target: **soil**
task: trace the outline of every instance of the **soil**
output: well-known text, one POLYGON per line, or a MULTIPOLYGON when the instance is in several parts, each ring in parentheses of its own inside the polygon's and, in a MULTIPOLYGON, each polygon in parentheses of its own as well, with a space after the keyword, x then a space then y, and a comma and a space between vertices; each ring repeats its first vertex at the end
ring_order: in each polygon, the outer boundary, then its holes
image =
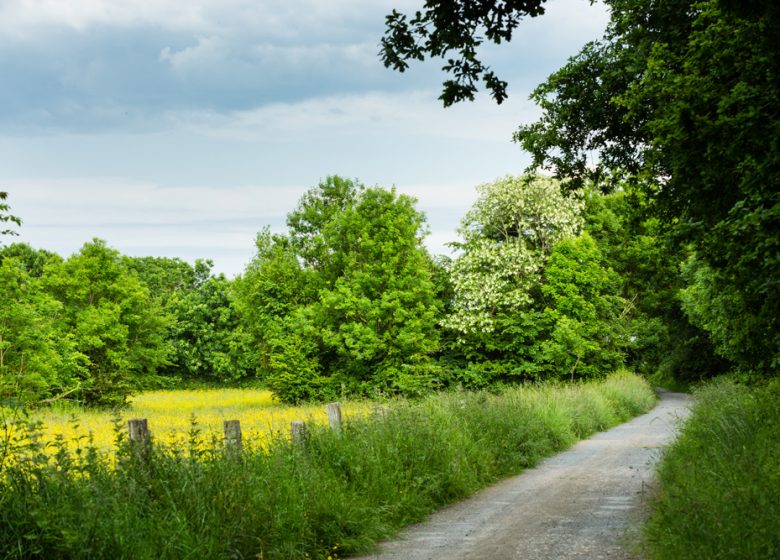
POLYGON ((660 400, 653 410, 624 424, 577 443, 571 449, 545 460, 535 467, 486 489, 466 500, 435 513, 425 522, 408 527, 394 540, 381 544, 377 553, 362 559, 401 560, 456 560, 460 559, 511 560, 562 560, 566 559, 613 560, 634 558, 631 551, 654 478, 654 468, 662 448, 673 439, 681 420, 687 416, 690 401, 687 395, 659 391, 660 400))

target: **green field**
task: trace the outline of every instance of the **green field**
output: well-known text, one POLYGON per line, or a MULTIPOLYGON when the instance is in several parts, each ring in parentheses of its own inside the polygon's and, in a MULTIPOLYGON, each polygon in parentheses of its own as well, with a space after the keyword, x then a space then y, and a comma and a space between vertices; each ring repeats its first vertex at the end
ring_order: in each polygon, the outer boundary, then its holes
POLYGON ((0 480, 0 556, 7 558, 112 558, 116 559, 245 558, 281 559, 326 558, 367 551, 377 542, 443 505, 463 498, 488 484, 519 471, 589 435, 652 408, 656 396, 643 378, 622 372, 600 381, 566 385, 533 385, 508 389, 500 394, 453 391, 414 401, 395 401, 384 414, 352 415, 340 434, 315 424, 305 445, 295 445, 285 436, 260 447, 249 441, 240 455, 224 452, 221 442, 191 432, 184 444, 157 443, 146 455, 123 443, 108 462, 99 450, 85 445, 73 452, 65 442, 51 446, 34 437, 13 449, 5 447, 0 480))

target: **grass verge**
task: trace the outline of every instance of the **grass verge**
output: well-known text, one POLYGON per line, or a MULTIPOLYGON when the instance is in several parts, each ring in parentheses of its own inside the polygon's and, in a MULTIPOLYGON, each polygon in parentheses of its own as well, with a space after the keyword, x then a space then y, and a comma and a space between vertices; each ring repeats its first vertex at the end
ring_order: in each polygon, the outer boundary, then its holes
POLYGON ((645 541, 649 556, 657 560, 689 558, 706 559, 757 559, 780 558, 780 381, 775 381, 767 386, 750 389, 720 379, 697 391, 692 415, 683 427, 677 440, 665 453, 659 467, 660 490, 652 505, 652 513, 645 527, 645 541))
POLYGON ((417 402, 398 402, 384 414, 350 420, 341 434, 314 426, 305 445, 296 445, 281 436, 271 447, 254 448, 249 443, 240 456, 225 452, 217 439, 204 445, 195 425, 185 446, 153 446, 147 455, 135 452, 121 436, 114 461, 107 461, 86 441, 74 451, 64 440, 47 447, 34 437, 6 442, 0 453, 13 453, 14 460, 0 462, 0 558, 110 558, 114 559, 221 558, 336 558, 365 551, 406 524, 420 520, 436 508, 462 498, 492 482, 518 472, 595 431, 612 426, 652 407, 656 398, 647 383, 637 376, 621 372, 601 381, 571 385, 512 388, 499 395, 458 392, 435 395, 417 402))

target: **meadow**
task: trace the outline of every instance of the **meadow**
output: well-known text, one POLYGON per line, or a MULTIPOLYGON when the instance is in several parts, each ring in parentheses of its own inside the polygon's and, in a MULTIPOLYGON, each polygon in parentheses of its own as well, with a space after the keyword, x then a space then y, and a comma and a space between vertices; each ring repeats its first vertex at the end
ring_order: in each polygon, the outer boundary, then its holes
MULTIPOLYGON (((244 438, 260 446, 289 431, 291 420, 302 420, 311 425, 327 424, 325 405, 290 406, 280 404, 270 390, 253 388, 222 388, 216 389, 161 390, 142 392, 130 398, 129 407, 115 411, 64 405, 30 412, 29 420, 42 423, 40 435, 44 443, 50 444, 60 439, 74 447, 80 442, 91 440, 93 446, 102 452, 115 451, 116 441, 115 426, 125 430, 129 418, 146 418, 155 441, 164 445, 180 445, 187 442, 193 429, 198 431, 203 442, 222 437, 224 420, 240 420, 244 438)), ((368 401, 347 401, 342 403, 342 412, 347 420, 370 413, 372 407, 368 401)))
MULTIPOLYGON (((519 472, 597 431, 611 427, 653 407, 656 397, 645 379, 623 371, 605 379, 573 384, 546 384, 509 388, 499 393, 451 391, 414 401, 396 400, 381 414, 370 414, 368 402, 349 415, 341 433, 315 422, 305 443, 296 444, 280 433, 267 435, 256 444, 250 439, 238 455, 204 432, 189 430, 184 446, 159 439, 144 453, 123 439, 106 462, 104 452, 84 441, 73 451, 63 439, 49 443, 34 424, 28 424, 25 440, 0 441, 0 470, 0 558, 52 558, 171 559, 192 558, 333 559, 367 551, 405 525, 420 520, 440 506, 462 499, 494 481, 519 472)), ((269 404, 265 411, 289 410, 269 404)), ((184 420, 193 411, 179 407, 184 420)), ((158 422, 149 410, 149 423, 158 422)))

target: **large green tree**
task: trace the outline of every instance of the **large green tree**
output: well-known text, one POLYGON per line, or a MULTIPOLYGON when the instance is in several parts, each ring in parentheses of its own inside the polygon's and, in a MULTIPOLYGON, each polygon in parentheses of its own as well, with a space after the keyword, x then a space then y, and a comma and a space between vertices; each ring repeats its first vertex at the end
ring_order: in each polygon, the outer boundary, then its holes
POLYGON ((258 254, 243 276, 240 289, 245 314, 254 331, 268 381, 280 397, 289 401, 334 396, 342 392, 369 394, 375 391, 413 392, 432 382, 430 354, 438 348, 435 326, 437 308, 428 257, 422 243, 424 216, 415 209, 413 200, 392 190, 365 187, 357 182, 331 176, 304 195, 296 209, 288 215, 288 234, 273 236, 264 230, 258 237, 258 254))
POLYGON ((584 232, 582 193, 564 194, 558 181, 546 177, 507 177, 480 187, 480 197, 464 218, 460 230, 463 241, 456 244, 458 254, 451 264, 452 303, 442 324, 457 335, 450 347, 462 354, 461 369, 454 380, 470 385, 481 385, 496 381, 600 375, 611 370, 622 362, 628 336, 624 329, 623 310, 628 302, 622 298, 620 277, 609 267, 596 242, 584 232))
POLYGON ((157 373, 158 368, 166 363, 171 348, 165 338, 170 319, 135 274, 127 268, 119 252, 107 246, 104 241, 96 239, 83 245, 80 251, 64 261, 52 263, 45 268, 42 280, 44 286, 62 305, 62 320, 75 340, 77 350, 88 359, 82 382, 82 396, 88 404, 121 405, 133 389, 141 386, 157 373))
POLYGON ((75 340, 62 321, 63 305, 42 289, 40 280, 29 274, 23 261, 18 258, 5 256, 0 263, 0 399, 5 402, 25 403, 67 397, 76 398, 80 396, 81 380, 86 372, 86 357, 76 350, 75 340))
POLYGON ((170 329, 170 341, 173 347, 169 365, 164 371, 184 377, 204 379, 222 382, 237 381, 254 375, 256 368, 256 351, 252 348, 250 336, 244 327, 244 321, 237 305, 233 282, 221 275, 207 277, 193 289, 177 291, 165 308, 174 319, 170 329))

